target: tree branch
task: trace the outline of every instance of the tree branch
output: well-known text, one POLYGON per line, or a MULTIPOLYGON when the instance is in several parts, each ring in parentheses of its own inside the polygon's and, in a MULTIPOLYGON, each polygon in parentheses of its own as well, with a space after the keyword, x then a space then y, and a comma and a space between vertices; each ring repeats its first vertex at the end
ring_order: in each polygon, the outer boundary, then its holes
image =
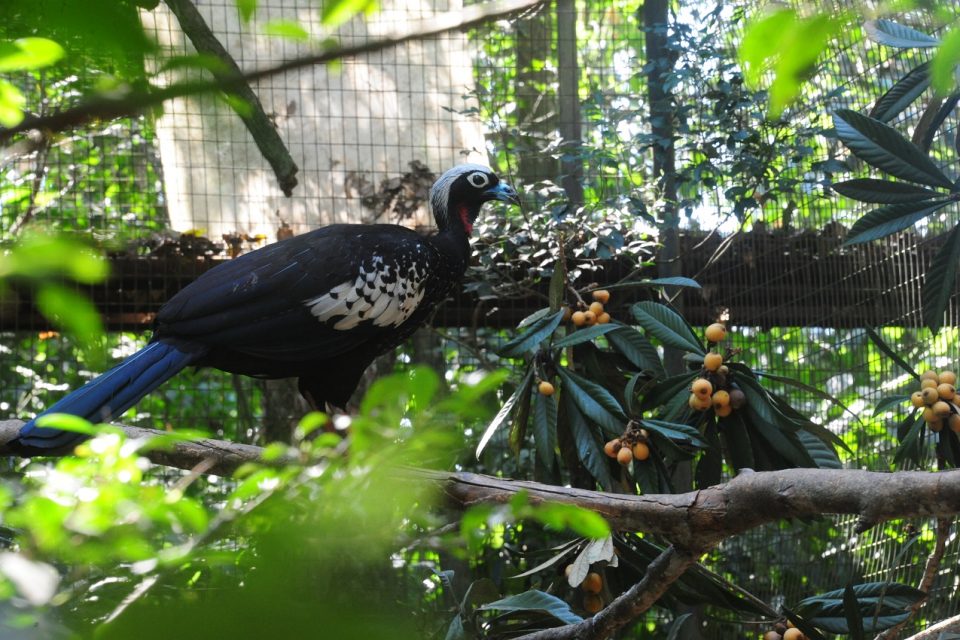
POLYGON ((943 634, 949 632, 960 632, 960 615, 943 620, 908 638, 905 640, 937 640, 943 634))
POLYGON ((235 92, 255 81, 294 70, 326 63, 336 60, 378 51, 411 41, 418 40, 475 27, 492 20, 503 18, 511 14, 530 9, 540 4, 545 0, 498 0, 480 5, 473 5, 454 12, 450 12, 422 21, 410 30, 387 37, 348 47, 336 47, 318 54, 288 61, 275 66, 237 76, 227 76, 208 81, 184 82, 161 88, 153 87, 146 90, 131 89, 127 94, 119 98, 100 96, 87 99, 74 107, 42 117, 28 116, 18 125, 8 128, 0 128, 0 144, 6 144, 14 135, 36 129, 54 132, 87 125, 95 121, 136 116, 170 99, 215 91, 235 92))
MULTIPOLYGON (((291 196, 294 188, 297 184, 296 176, 298 168, 275 127, 266 114, 258 97, 248 83, 244 82, 232 90, 250 107, 249 112, 234 109, 239 118, 243 121, 261 153, 271 166, 277 178, 280 188, 287 197, 291 196)), ((221 72, 214 71, 213 75, 220 82, 232 81, 244 75, 237 63, 212 32, 191 0, 164 0, 177 19, 182 29, 198 52, 214 56, 223 63, 226 69, 221 72)))

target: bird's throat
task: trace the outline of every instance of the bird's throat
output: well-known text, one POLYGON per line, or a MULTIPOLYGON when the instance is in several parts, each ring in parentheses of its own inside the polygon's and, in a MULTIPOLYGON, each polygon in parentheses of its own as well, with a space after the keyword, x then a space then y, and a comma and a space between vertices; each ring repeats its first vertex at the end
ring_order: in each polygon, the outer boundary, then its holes
POLYGON ((468 205, 461 205, 458 209, 458 213, 460 217, 463 227, 467 236, 471 235, 473 228, 473 224, 471 221, 470 211, 468 205))

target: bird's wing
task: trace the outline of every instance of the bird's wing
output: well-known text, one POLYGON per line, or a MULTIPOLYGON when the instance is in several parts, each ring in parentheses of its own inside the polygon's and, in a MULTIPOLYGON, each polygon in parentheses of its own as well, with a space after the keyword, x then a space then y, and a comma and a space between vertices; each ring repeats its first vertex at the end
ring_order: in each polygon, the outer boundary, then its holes
POLYGON ((424 298, 427 280, 436 261, 436 251, 416 233, 393 225, 334 225, 251 252, 208 271, 173 297, 157 314, 158 335, 180 337, 207 345, 280 360, 303 360, 335 356, 396 329, 413 315, 424 298))

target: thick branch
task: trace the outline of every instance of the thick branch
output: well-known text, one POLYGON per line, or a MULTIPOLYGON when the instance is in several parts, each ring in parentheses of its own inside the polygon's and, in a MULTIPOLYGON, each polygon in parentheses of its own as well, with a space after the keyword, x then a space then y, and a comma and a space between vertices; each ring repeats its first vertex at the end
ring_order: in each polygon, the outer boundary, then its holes
MULTIPOLYGON (((261 153, 271 166, 285 195, 290 197, 297 182, 296 176, 298 168, 275 127, 265 112, 258 97, 247 83, 239 84, 233 91, 249 106, 249 111, 234 109, 244 123, 261 153)), ((214 72, 214 76, 221 82, 230 81, 243 75, 242 71, 229 53, 212 32, 191 0, 165 0, 167 5, 177 18, 182 29, 198 52, 215 56, 227 69, 223 72, 214 72)))
POLYGON ((922 631, 906 639, 907 640, 938 640, 942 634, 950 632, 955 633, 960 632, 960 614, 951 618, 941 621, 922 631))
POLYGON ((18 126, 0 129, 0 144, 6 144, 14 135, 36 129, 54 132, 87 125, 94 121, 135 116, 170 99, 221 90, 234 92, 258 80, 298 69, 382 50, 408 42, 471 28, 536 6, 545 0, 499 0, 494 2, 471 6, 425 20, 408 31, 350 47, 336 47, 319 54, 296 59, 268 68, 247 73, 240 76, 226 77, 209 81, 184 82, 162 88, 152 88, 148 90, 132 90, 121 98, 97 97, 91 98, 72 108, 43 117, 27 116, 18 126))

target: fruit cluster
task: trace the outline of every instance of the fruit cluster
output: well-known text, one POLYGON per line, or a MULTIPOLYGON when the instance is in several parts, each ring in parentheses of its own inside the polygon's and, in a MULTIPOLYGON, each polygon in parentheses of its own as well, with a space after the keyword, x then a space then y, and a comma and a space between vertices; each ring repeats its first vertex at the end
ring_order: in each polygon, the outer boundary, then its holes
POLYGON ((960 408, 956 404, 959 400, 955 385, 958 377, 954 372, 944 371, 939 373, 930 369, 920 376, 920 390, 914 392, 909 399, 914 407, 923 409, 923 418, 932 432, 940 432, 946 424, 955 433, 960 433, 960 408))
MULTIPOLYGON (((718 417, 727 417, 736 409, 742 407, 746 400, 745 394, 728 380, 730 375, 729 369, 724 363, 724 356, 716 351, 708 351, 704 357, 703 367, 699 377, 694 380, 691 386, 691 392, 688 402, 689 407, 697 411, 705 411, 712 408, 718 417)), ((715 344, 724 340, 727 332, 724 324, 714 323, 707 327, 705 335, 709 343, 715 344)))
POLYGON ((604 451, 607 456, 614 458, 622 465, 627 466, 634 460, 643 461, 649 458, 651 452, 649 434, 646 429, 638 428, 632 420, 623 435, 605 443, 604 451))
MULTIPOLYGON (((583 593, 583 609, 590 614, 594 614, 598 612, 603 608, 604 604, 601 594, 603 587, 603 579, 600 573, 590 571, 586 576, 579 586, 579 588, 583 593)), ((569 564, 565 570, 565 574, 568 578, 573 568, 573 564, 569 564)))
POLYGON ((606 290, 596 290, 592 292, 593 302, 588 305, 584 302, 580 302, 581 309, 570 314, 569 320, 577 327, 588 326, 592 326, 596 324, 605 324, 611 322, 611 315, 604 310, 604 305, 608 303, 610 298, 610 293, 606 290))

